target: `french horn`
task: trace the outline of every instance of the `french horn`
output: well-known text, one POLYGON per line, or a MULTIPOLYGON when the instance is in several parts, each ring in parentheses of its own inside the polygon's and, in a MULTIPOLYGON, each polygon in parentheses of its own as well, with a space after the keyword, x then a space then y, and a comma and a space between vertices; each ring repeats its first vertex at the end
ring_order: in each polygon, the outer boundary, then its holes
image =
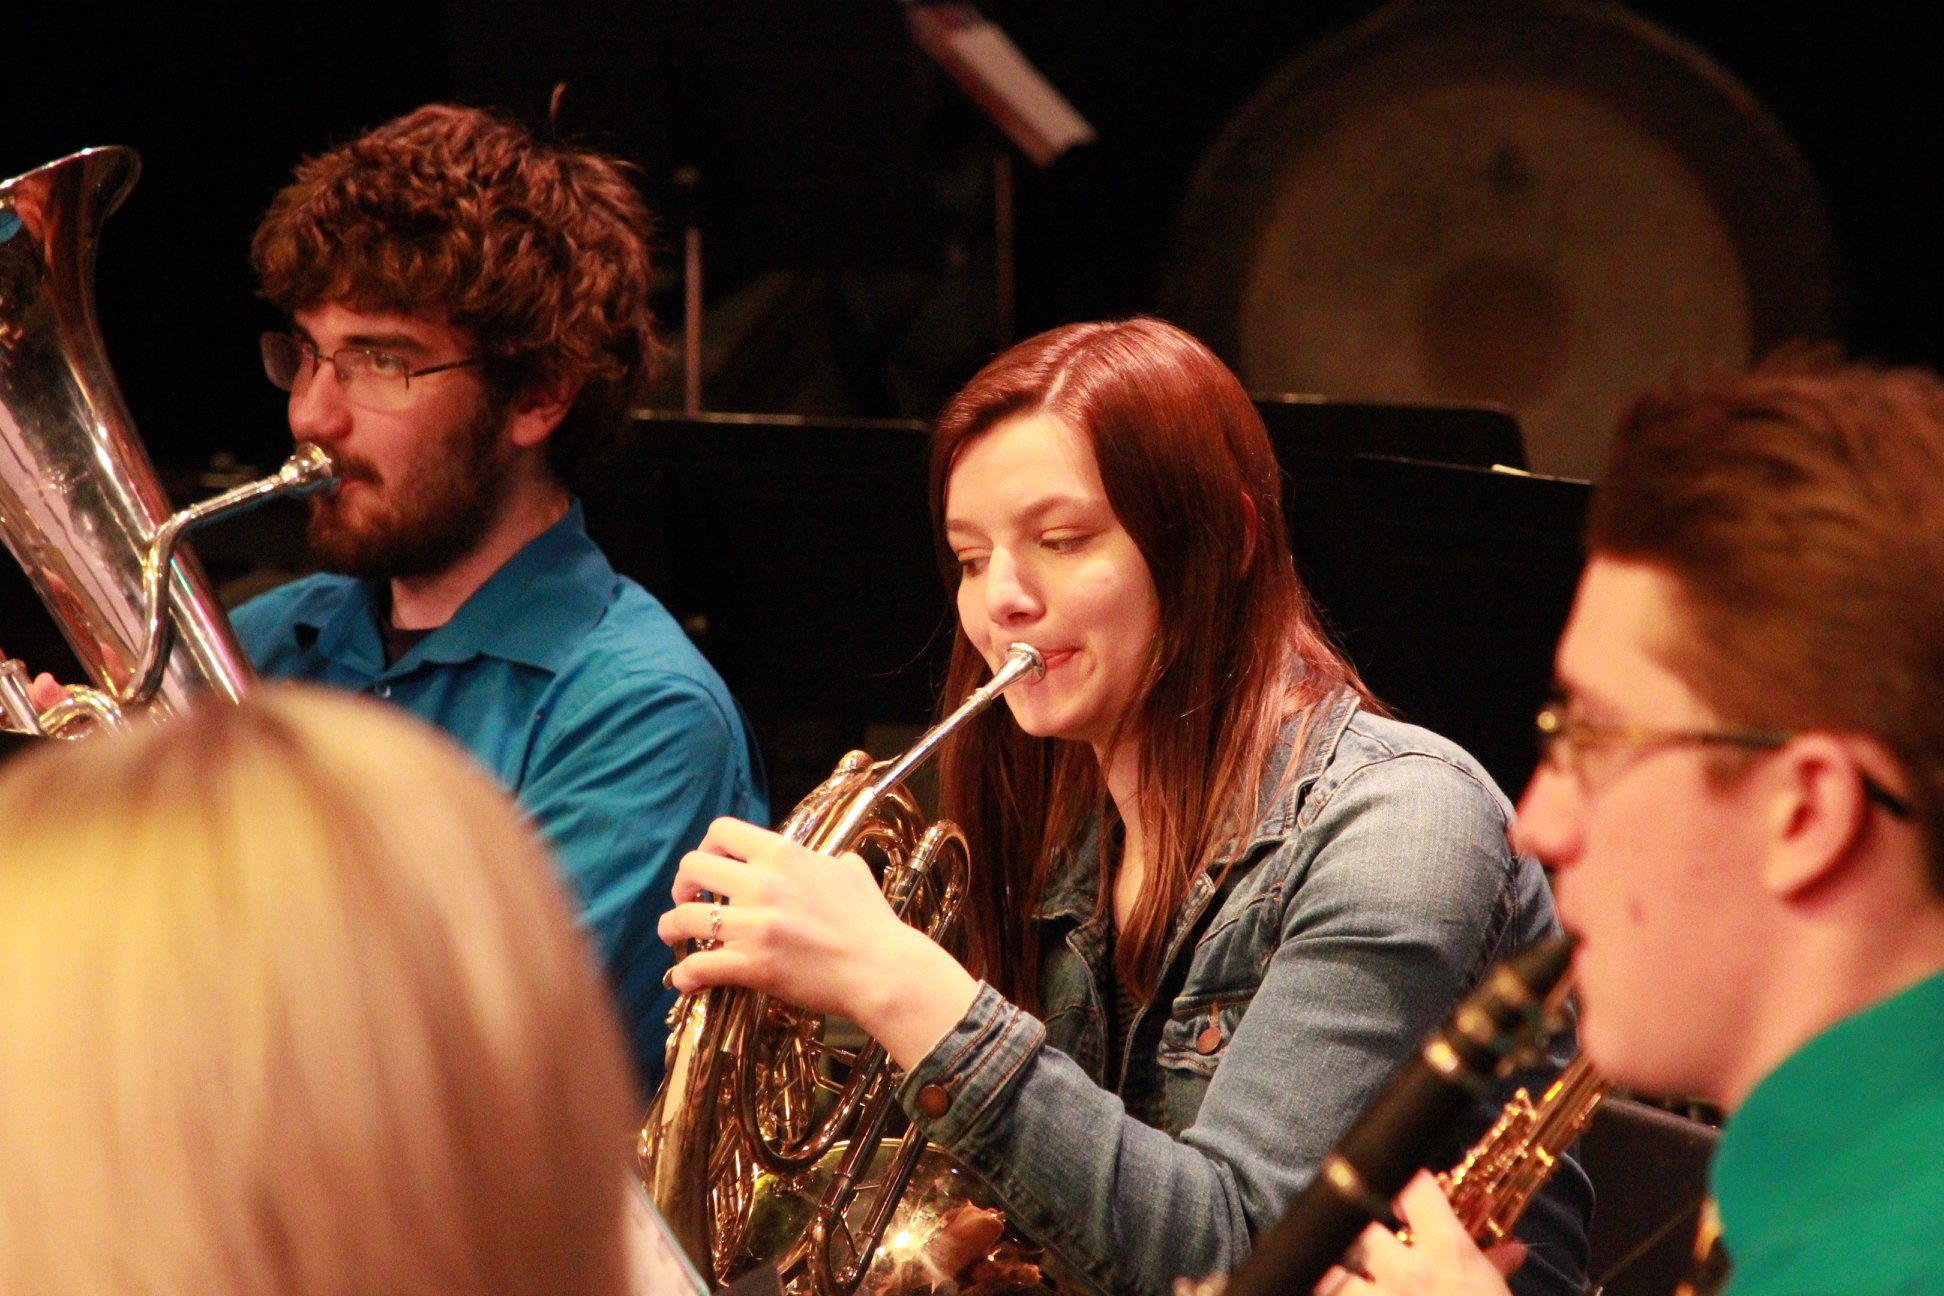
MULTIPOLYGON (((1049 1286, 1027 1243, 1007 1238, 1003 1213, 973 1176, 911 1133, 895 1138, 901 1118, 892 1097, 900 1073, 875 1041, 852 1052, 826 1040, 824 1019, 749 990, 716 987, 681 996, 671 1013, 666 1075, 639 1133, 638 1168, 643 1184, 700 1273, 720 1285, 764 1264, 773 1264, 791 1296, 839 1296, 960 1289, 1033 1290, 1049 1286)), ((883 890, 895 913, 950 947, 971 863, 962 831, 948 820, 927 824, 903 782, 943 741, 1021 678, 1043 676, 1042 657, 1030 645, 1014 644, 994 676, 897 759, 877 762, 854 750, 794 809, 779 831, 790 840, 830 855, 855 850, 880 867, 883 890)))
POLYGON ((27 732, 61 735, 96 724, 119 725, 129 714, 169 714, 204 692, 235 701, 255 678, 203 571, 182 539, 189 530, 278 496, 306 494, 333 484, 333 466, 321 448, 304 444, 276 474, 172 513, 107 364, 94 310, 93 274, 100 227, 126 196, 140 173, 133 150, 109 146, 77 153, 0 184, 0 536, 21 566, 90 679, 45 713, 34 708, 19 663, 0 666, 0 720, 27 732))

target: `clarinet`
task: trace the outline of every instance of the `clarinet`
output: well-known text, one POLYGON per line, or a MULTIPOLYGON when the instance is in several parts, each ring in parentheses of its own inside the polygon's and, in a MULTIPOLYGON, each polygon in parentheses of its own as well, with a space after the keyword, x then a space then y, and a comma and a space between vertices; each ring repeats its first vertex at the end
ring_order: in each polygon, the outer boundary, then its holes
POLYGON ((1226 1296, 1284 1296, 1309 1292, 1371 1222, 1397 1227, 1389 1203, 1427 1159, 1432 1148, 1473 1101, 1488 1097, 1493 1084, 1539 1039, 1550 1015, 1548 1001, 1555 987, 1562 986, 1571 957, 1572 939, 1562 936, 1536 943, 1494 968, 1480 988, 1467 997, 1400 1070, 1324 1160, 1315 1178, 1292 1202, 1282 1219, 1259 1239, 1249 1259, 1228 1278, 1226 1296))

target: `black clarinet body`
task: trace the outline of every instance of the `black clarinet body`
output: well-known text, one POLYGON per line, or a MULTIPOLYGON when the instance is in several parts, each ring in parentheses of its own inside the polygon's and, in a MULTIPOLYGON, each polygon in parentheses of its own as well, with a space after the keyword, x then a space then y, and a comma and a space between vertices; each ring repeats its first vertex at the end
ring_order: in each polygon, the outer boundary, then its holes
POLYGON ((1572 940, 1563 936, 1536 943, 1497 966, 1400 1069, 1322 1163, 1314 1180, 1294 1199, 1282 1219, 1259 1238, 1249 1259, 1229 1277, 1227 1296, 1297 1296, 1308 1293, 1371 1222, 1397 1227, 1389 1204, 1474 1101, 1489 1098, 1492 1087, 1544 1033, 1553 989, 1562 985, 1571 959, 1572 940))

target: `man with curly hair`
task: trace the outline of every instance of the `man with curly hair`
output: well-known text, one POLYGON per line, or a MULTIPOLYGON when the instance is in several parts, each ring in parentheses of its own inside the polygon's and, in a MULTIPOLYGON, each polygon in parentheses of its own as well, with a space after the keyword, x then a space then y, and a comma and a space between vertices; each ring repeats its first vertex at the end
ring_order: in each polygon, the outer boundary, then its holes
POLYGON ((660 1077, 668 950, 655 935, 677 859, 719 814, 767 819, 760 760, 730 692, 655 598, 614 570, 587 534, 573 488, 621 426, 655 355, 649 302, 649 214, 618 163, 542 140, 521 126, 481 110, 426 106, 302 164, 263 217, 251 250, 264 297, 289 314, 292 329, 263 337, 265 372, 288 396, 293 437, 328 449, 340 469, 339 488, 311 502, 307 542, 318 573, 278 588, 239 608, 234 621, 251 658, 266 676, 313 680, 386 698, 447 729, 511 790, 548 836, 610 970, 644 1087, 660 1077))

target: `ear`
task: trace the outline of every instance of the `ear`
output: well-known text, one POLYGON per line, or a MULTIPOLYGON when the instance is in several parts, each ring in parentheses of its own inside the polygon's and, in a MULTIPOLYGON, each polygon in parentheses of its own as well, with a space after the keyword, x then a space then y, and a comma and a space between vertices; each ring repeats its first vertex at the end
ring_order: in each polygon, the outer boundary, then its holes
POLYGON ((561 375, 548 373, 540 377, 515 396, 508 412, 507 433, 515 447, 530 449, 541 446, 565 419, 579 393, 580 383, 570 381, 561 375))
POLYGON ((1855 853, 1869 827, 1871 811, 1863 789, 1863 768, 1849 740, 1836 735, 1811 731, 1796 736, 1774 754, 1770 771, 1763 779, 1771 841, 1762 880, 1771 894, 1783 899, 1796 899, 1829 877, 1833 877, 1855 853))

